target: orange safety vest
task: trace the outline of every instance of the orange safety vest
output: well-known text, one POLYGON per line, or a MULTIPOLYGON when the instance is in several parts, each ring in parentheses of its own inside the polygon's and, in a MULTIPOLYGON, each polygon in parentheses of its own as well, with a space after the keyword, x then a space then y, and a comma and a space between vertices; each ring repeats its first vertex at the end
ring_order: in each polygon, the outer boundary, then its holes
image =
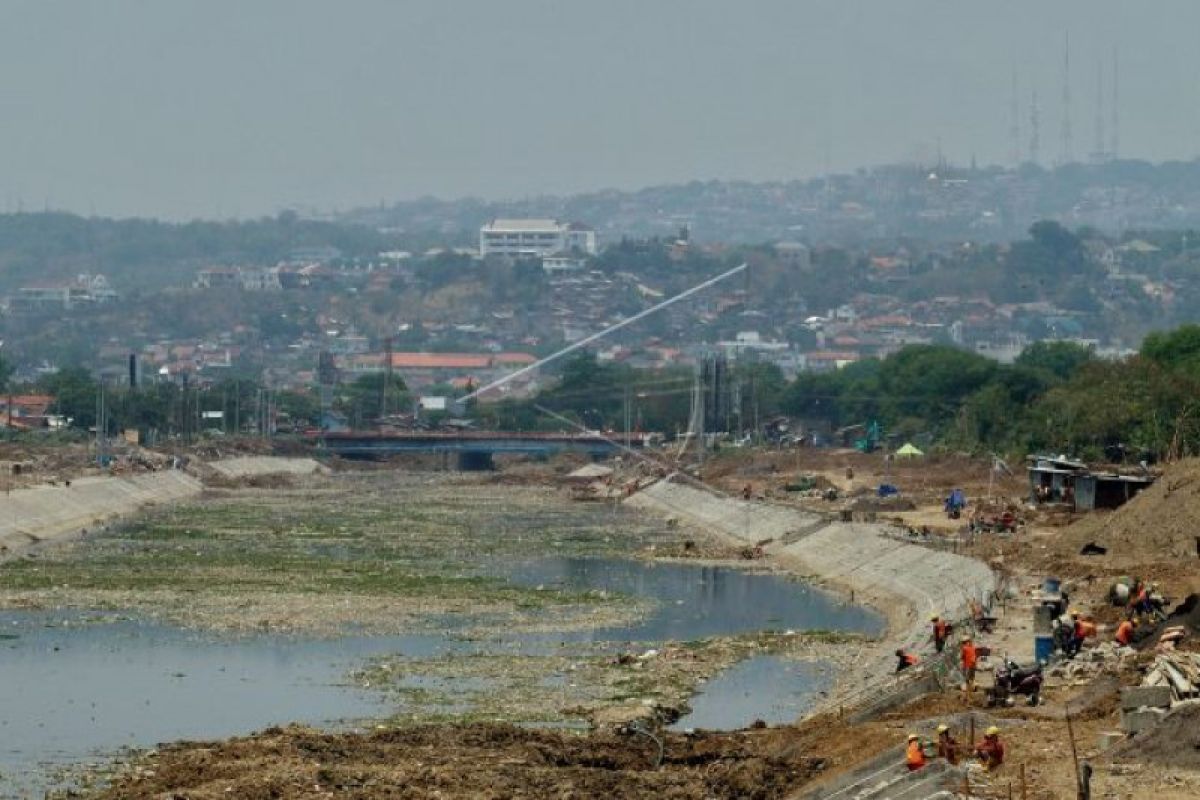
POLYGON ((944 641, 947 637, 949 630, 949 625, 943 620, 938 620, 934 625, 934 638, 939 641, 944 641))
POLYGON ((977 661, 977 654, 975 645, 971 642, 967 642, 962 645, 961 654, 962 665, 964 669, 972 669, 976 667, 977 661))
POLYGON ((914 740, 908 743, 906 751, 906 763, 910 771, 916 770, 922 768, 927 763, 923 749, 919 740, 914 740))
POLYGON ((1131 643, 1133 634, 1133 626, 1128 620, 1122 622, 1119 626, 1116 632, 1115 638, 1118 643, 1122 645, 1128 645, 1131 643))

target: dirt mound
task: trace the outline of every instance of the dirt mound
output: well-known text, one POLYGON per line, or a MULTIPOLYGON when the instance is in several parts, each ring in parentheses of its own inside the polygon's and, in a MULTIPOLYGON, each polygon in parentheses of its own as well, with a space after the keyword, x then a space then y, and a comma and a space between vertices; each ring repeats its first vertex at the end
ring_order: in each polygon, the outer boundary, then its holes
POLYGON ((1111 513, 1090 515, 1064 530, 1064 543, 1077 550, 1092 542, 1108 549, 1110 555, 1139 562, 1197 559, 1197 537, 1200 533, 1200 459, 1188 459, 1170 466, 1154 484, 1125 505, 1111 513))
POLYGON ((331 734, 300 727, 270 729, 258 735, 216 743, 183 743, 165 747, 149 762, 134 768, 98 796, 107 800, 134 800, 185 796, 193 800, 236 797, 291 798, 326 797, 333 790, 357 798, 484 798, 613 797, 663 800, 679 798, 782 798, 808 781, 825 766, 820 759, 780 757, 767 753, 774 732, 687 735, 665 734, 662 764, 658 766, 658 745, 644 735, 614 733, 581 735, 484 723, 468 725, 442 725, 379 731, 369 734, 331 734))
POLYGON ((1114 751, 1113 760, 1129 759, 1193 770, 1200 769, 1200 705, 1184 705, 1177 708, 1165 717, 1160 724, 1145 733, 1137 735, 1130 741, 1114 751))
POLYGON ((1192 636, 1200 635, 1200 594, 1190 594, 1171 612, 1166 620, 1139 636, 1135 646, 1139 649, 1147 649, 1157 644, 1159 636, 1169 628, 1180 626, 1190 629, 1192 636))

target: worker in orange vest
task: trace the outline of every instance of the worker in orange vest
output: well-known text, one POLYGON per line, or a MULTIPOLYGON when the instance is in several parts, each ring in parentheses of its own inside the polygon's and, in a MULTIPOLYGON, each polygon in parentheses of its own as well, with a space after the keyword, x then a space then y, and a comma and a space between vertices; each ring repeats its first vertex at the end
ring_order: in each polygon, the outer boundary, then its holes
POLYGON ((906 750, 906 765, 909 771, 916 771, 922 768, 926 765, 926 759, 923 748, 918 736, 910 733, 908 736, 906 750))
POLYGON ((1117 629, 1115 636, 1116 642, 1123 646, 1128 646, 1132 644, 1135 629, 1137 625, 1136 620, 1127 619, 1121 622, 1117 629))
POLYGON ((950 624, 939 617, 939 615, 933 615, 931 619, 933 630, 933 640, 936 652, 939 653, 943 652, 945 644, 948 638, 950 631, 950 624))
POLYGON ((973 692, 978 658, 977 650, 970 635, 963 635, 960 651, 960 657, 961 665, 964 676, 964 697, 968 700, 973 692))
POLYGON ((895 672, 898 673, 915 666, 919 663, 919 657, 902 649, 898 649, 894 652, 898 660, 895 672))

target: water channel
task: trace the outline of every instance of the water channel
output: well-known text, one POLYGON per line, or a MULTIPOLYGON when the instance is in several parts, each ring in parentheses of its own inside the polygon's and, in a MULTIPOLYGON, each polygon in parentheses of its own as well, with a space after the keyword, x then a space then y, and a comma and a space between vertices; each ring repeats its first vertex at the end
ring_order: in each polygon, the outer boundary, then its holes
MULTIPOLYGON (((173 740, 225 737, 291 721, 330 725, 351 724, 395 711, 376 692, 351 685, 346 676, 371 658, 398 653, 418 657, 501 648, 519 637, 526 648, 554 642, 648 643, 744 633, 768 629, 822 629, 876 633, 882 629, 882 618, 785 577, 722 567, 602 558, 545 558, 495 566, 487 571, 523 585, 603 591, 652 600, 655 606, 644 618, 628 626, 507 637, 507 641, 474 641, 456 637, 454 631, 403 636, 348 636, 330 639, 260 635, 232 638, 178 629, 133 619, 76 612, 4 612, 0 622, 0 797, 25 797, 52 784, 52 774, 61 766, 111 756, 123 747, 142 748, 173 740)), ((831 678, 821 666, 761 656, 739 664, 710 683, 680 727, 740 727, 758 717, 775 723, 796 717, 831 678)))

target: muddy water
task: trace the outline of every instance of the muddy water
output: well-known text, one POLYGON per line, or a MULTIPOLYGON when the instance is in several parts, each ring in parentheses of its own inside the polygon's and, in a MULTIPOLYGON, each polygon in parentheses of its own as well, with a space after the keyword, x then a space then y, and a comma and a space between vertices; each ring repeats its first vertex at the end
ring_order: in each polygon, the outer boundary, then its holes
MULTIPOLYGON (((72 614, 6 613, 0 621, 0 649, 0 797, 22 797, 49 786, 56 767, 110 754, 125 746, 139 748, 182 738, 219 738, 290 721, 330 725, 389 713, 377 694, 347 685, 346 675, 372 657, 400 653, 410 657, 433 656, 451 650, 466 652, 503 647, 507 642, 464 642, 453 635, 349 636, 333 640, 265 635, 229 639, 130 620, 72 614)), ((841 605, 829 596, 786 578, 719 567, 593 558, 548 558, 502 565, 489 570, 520 584, 579 590, 598 590, 653 600, 654 609, 634 625, 509 639, 614 643, 691 639, 772 629, 818 629, 878 632, 883 621, 863 609, 841 605)), ((819 669, 764 657, 750 660, 713 682, 699 699, 689 727, 734 727, 759 717, 772 721, 794 717, 825 681, 819 669)))

